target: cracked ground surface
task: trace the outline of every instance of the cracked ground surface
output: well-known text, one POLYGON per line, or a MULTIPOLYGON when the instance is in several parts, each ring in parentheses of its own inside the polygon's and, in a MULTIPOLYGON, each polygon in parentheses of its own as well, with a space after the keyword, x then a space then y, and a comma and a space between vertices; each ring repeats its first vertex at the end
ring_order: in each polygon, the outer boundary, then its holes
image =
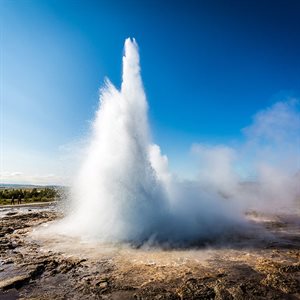
POLYGON ((94 243, 85 243, 81 241, 60 236, 48 236, 34 232, 43 225, 62 217, 55 206, 7 211, 0 215, 0 299, 242 299, 300 299, 300 217, 296 215, 262 216, 251 214, 252 222, 259 226, 250 234, 233 238, 229 243, 221 245, 209 245, 183 249, 134 248, 124 245, 106 245, 94 243), (258 235, 257 228, 264 233, 258 235))

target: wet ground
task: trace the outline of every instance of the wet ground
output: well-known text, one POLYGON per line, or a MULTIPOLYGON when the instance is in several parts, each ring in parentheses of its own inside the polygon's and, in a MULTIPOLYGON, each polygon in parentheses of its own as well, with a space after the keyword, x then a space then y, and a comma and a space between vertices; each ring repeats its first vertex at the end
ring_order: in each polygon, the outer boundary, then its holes
POLYGON ((300 215, 263 216, 252 213, 247 216, 255 226, 243 236, 234 236, 225 243, 182 249, 156 249, 144 247, 137 249, 124 245, 107 245, 81 241, 60 236, 40 234, 40 229, 63 215, 52 205, 0 209, 0 299, 202 299, 300 299, 300 215))
POLYGON ((28 203, 16 205, 0 205, 0 218, 11 215, 23 213, 33 212, 43 210, 43 211, 56 210, 57 204, 56 202, 36 202, 34 203, 28 203))

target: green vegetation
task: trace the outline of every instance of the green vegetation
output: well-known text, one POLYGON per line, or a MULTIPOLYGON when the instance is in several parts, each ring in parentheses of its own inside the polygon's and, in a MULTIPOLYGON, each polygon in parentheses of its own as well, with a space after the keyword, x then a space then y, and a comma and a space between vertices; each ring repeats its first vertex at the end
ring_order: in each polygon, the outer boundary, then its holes
POLYGON ((0 205, 4 205, 11 204, 12 199, 14 196, 14 203, 16 204, 18 203, 18 199, 21 199, 21 204, 27 203, 40 202, 44 202, 53 201, 59 199, 61 196, 61 190, 53 187, 43 187, 39 188, 33 187, 35 188, 26 188, 20 189, 10 188, 6 188, 0 189, 0 205))

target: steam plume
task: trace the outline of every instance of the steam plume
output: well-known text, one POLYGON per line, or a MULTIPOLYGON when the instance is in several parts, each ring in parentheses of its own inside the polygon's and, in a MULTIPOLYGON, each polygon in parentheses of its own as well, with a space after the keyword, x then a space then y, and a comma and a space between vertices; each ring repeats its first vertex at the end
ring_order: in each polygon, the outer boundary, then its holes
MULTIPOLYGON (((296 123, 290 129, 294 131, 299 129, 298 114, 293 110, 289 110, 288 104, 278 104, 269 110, 256 115, 253 125, 244 130, 247 138, 246 142, 237 149, 222 145, 194 145, 193 149, 202 162, 198 179, 194 181, 181 180, 169 172, 167 156, 162 155, 159 146, 152 143, 147 117, 148 108, 140 73, 138 46, 134 40, 128 39, 125 42, 125 53, 123 57, 123 72, 121 89, 119 91, 108 79, 101 91, 99 107, 93 124, 92 133, 86 156, 75 182, 72 192, 72 206, 70 212, 60 225, 65 233, 95 238, 104 241, 142 243, 146 241, 179 243, 207 239, 214 239, 231 230, 238 224, 244 224, 243 211, 250 208, 249 203, 257 205, 274 194, 280 198, 279 187, 283 185, 282 198, 286 196, 283 191, 290 190, 290 198, 294 200, 297 196, 296 181, 291 179, 293 168, 285 172, 278 166, 264 159, 269 152, 268 147, 263 147, 265 140, 276 147, 276 153, 280 153, 283 143, 291 140, 285 136, 286 126, 289 126, 289 118, 292 113, 296 123), (235 165, 239 160, 242 164, 256 165, 256 186, 241 184, 241 177, 235 169, 235 165), (277 132, 272 131, 278 117, 282 118, 283 126, 276 126, 277 132), (258 156, 265 164, 256 161, 258 156)), ((291 147, 289 151, 297 156, 295 149, 291 147)))

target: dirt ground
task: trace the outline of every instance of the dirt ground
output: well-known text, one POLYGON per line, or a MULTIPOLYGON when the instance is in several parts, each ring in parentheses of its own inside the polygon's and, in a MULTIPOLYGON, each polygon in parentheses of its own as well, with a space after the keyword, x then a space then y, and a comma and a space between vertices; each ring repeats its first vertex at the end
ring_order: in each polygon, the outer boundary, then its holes
POLYGON ((248 216, 256 229, 242 236, 234 237, 226 243, 204 245, 182 249, 134 248, 127 245, 108 245, 85 242, 60 236, 46 236, 38 233, 40 228, 62 216, 53 204, 47 206, 0 209, 0 299, 152 299, 296 299, 300 299, 300 215, 261 216, 253 213, 248 216))

